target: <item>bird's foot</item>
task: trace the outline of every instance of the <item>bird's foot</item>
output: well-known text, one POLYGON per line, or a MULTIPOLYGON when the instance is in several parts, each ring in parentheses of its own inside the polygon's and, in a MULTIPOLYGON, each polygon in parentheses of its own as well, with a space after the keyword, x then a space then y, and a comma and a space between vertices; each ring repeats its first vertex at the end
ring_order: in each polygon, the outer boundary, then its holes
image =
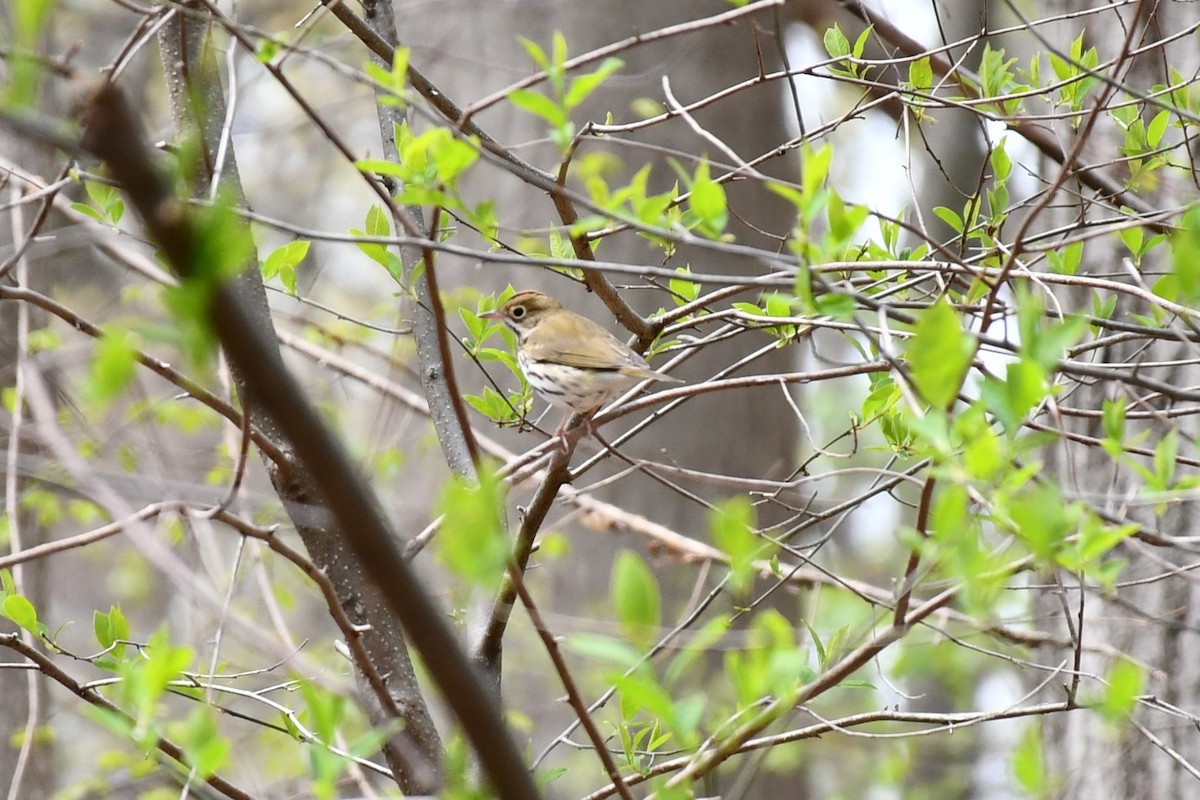
POLYGON ((598 409, 593 409, 585 413, 580 413, 580 422, 567 429, 567 425, 570 420, 570 415, 561 423, 555 431, 552 438, 557 439, 564 453, 570 453, 570 433, 580 426, 584 427, 582 435, 578 436, 577 440, 595 435, 595 429, 592 422, 592 417, 598 409))

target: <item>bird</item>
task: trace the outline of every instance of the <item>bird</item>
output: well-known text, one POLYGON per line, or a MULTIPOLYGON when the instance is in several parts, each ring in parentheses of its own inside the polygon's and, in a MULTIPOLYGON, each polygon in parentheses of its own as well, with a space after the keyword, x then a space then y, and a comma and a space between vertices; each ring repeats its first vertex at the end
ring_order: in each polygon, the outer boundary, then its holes
POLYGON ((517 335, 517 362, 528 383, 550 404, 569 412, 554 434, 566 444, 563 429, 572 411, 584 414, 588 433, 592 433, 591 416, 604 403, 643 380, 683 383, 680 379, 652 369, 645 359, 596 322, 567 309, 550 296, 534 290, 517 291, 496 310, 480 315, 484 318, 501 321, 517 335))

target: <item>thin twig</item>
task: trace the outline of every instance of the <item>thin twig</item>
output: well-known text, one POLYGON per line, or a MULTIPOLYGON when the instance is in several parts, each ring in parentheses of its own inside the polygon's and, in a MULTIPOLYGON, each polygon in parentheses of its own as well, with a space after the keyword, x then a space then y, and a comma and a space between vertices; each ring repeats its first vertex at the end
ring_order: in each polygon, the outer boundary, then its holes
MULTIPOLYGON (((85 688, 47 657, 21 640, 19 634, 0 634, 0 646, 9 648, 19 653, 35 665, 37 670, 85 701, 122 721, 126 726, 134 727, 134 720, 93 689, 85 688)), ((240 789, 219 775, 214 774, 205 779, 205 783, 233 800, 257 800, 254 796, 240 789)), ((156 736, 154 747, 186 769, 187 763, 183 748, 163 736, 156 736)))
POLYGON ((618 795, 625 800, 634 800, 608 750, 606 742, 594 723, 573 679, 555 637, 546 626, 525 584, 520 570, 513 569, 509 573, 517 594, 542 642, 567 693, 568 702, 592 743, 594 750, 618 795))

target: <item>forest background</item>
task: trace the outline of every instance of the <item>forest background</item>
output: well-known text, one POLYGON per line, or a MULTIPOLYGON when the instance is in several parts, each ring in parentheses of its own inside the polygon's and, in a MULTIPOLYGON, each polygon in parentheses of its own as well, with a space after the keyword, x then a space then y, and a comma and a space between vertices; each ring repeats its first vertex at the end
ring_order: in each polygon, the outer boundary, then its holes
POLYGON ((1200 247, 1196 165, 1200 11, 1181 0, 892 2, 810 0, 347 2, 12 0, 0 12, 0 371, 3 375, 4 518, 0 528, 0 788, 10 797, 570 797, 1173 798, 1194 795, 1200 774, 1196 500, 1200 247), (684 384, 643 386, 567 430, 565 447, 516 367, 512 335, 483 317, 515 288, 539 288, 611 329, 684 384))

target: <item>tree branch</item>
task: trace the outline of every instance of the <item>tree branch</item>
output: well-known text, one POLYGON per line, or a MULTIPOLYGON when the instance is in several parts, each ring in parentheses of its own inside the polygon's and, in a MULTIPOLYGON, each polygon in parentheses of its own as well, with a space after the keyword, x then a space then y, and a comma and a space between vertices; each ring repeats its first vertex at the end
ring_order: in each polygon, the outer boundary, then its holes
MULTIPOLYGON (((339 524, 341 540, 357 554, 359 563, 411 637, 480 756, 483 767, 500 797, 527 800, 539 795, 493 703, 442 618, 443 613, 424 592, 402 556, 398 542, 351 463, 283 365, 273 341, 256 335, 255 311, 229 286, 216 286, 209 310, 210 321, 232 363, 242 370, 248 393, 277 426, 294 449, 312 484, 296 495, 310 502, 324 500, 339 524)), ((90 118, 83 145, 105 161, 135 207, 152 239, 156 241, 173 267, 186 277, 195 277, 196 230, 187 209, 172 194, 169 182, 151 167, 155 157, 126 100, 118 88, 106 85, 97 90, 89 103, 90 118)))
MULTIPOLYGON (((18 633, 0 634, 0 645, 16 651, 33 663, 39 671, 90 704, 125 722, 132 728, 135 721, 118 707, 110 702, 93 689, 85 687, 57 666, 54 662, 39 651, 23 642, 18 633)), ((204 782, 232 800, 256 800, 254 796, 242 790, 218 775, 211 775, 204 782)), ((190 768, 182 748, 165 737, 157 736, 155 746, 162 753, 180 764, 185 771, 190 768)))

